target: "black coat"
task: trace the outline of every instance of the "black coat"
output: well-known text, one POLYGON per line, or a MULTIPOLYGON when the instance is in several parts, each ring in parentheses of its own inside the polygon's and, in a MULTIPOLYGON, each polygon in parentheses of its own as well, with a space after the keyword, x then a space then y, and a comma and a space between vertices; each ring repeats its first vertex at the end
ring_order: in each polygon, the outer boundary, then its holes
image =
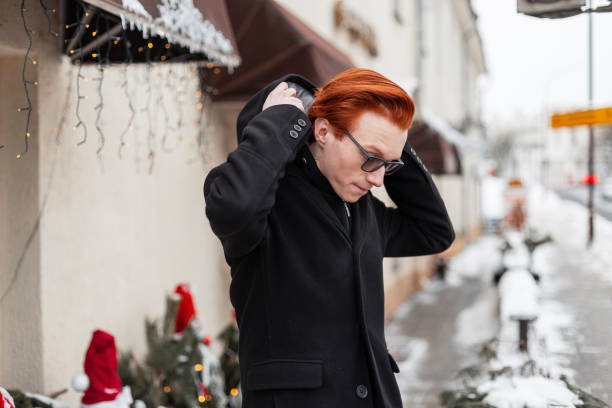
POLYGON ((304 142, 312 132, 308 116, 292 105, 277 105, 262 111, 262 106, 269 92, 281 81, 295 82, 313 93, 314 86, 299 76, 289 75, 270 84, 251 99, 239 115, 237 126, 239 144, 226 161, 210 172, 204 184, 206 212, 214 232, 220 239, 232 274, 230 297, 235 310, 240 333, 239 354, 244 408, 350 408, 357 407, 402 408, 400 394, 394 373, 400 371, 387 349, 384 334, 383 258, 432 254, 445 250, 454 241, 454 232, 442 200, 430 176, 411 147, 407 144, 401 157, 406 166, 384 179, 385 188, 399 209, 388 208, 370 193, 349 205, 350 215, 314 162, 304 142))

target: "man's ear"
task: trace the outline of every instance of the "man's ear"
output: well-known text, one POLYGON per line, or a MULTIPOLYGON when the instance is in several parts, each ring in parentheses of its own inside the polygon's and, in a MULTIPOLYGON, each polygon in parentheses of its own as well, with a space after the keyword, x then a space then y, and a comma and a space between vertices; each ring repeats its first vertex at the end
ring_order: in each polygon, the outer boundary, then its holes
POLYGON ((331 136, 330 131, 330 125, 328 120, 323 118, 316 118, 314 125, 314 130, 313 134, 316 142, 321 145, 325 145, 329 137, 331 136))

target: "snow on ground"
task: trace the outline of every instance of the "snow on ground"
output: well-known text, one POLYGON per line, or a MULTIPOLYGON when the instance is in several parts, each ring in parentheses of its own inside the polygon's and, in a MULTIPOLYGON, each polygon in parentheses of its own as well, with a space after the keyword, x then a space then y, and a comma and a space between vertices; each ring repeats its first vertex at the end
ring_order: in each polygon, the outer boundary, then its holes
POLYGON ((488 394, 484 401, 485 402, 499 408, 550 407, 555 406, 571 408, 582 405, 582 402, 575 394, 570 391, 562 381, 539 377, 499 377, 494 381, 488 382, 478 387, 478 392, 488 394))
POLYGON ((545 231, 551 234, 556 243, 563 246, 569 251, 575 252, 585 266, 584 270, 600 274, 606 280, 612 283, 612 223, 598 215, 594 215, 594 242, 590 249, 586 249, 588 230, 588 214, 585 207, 577 203, 561 199, 554 193, 536 186, 530 189, 528 200, 528 219, 530 225, 540 231, 545 231))
MULTIPOLYGON (((574 257, 581 270, 576 273, 598 273, 612 283, 612 223, 596 216, 595 225, 595 241, 590 250, 586 248, 587 226, 587 211, 581 205, 560 199, 553 193, 536 186, 529 189, 527 204, 529 229, 533 229, 539 237, 550 233, 554 242, 537 247, 533 257, 533 270, 543 278, 538 291, 538 319, 531 324, 528 355, 518 351, 518 323, 514 321, 499 321, 499 299, 497 289, 492 285, 493 275, 502 262, 500 248, 502 241, 498 236, 485 235, 475 240, 450 261, 446 282, 431 281, 418 293, 400 307, 393 318, 402 320, 413 312, 415 305, 426 304, 435 307, 440 291, 481 283, 483 288, 468 306, 458 314, 455 323, 455 333, 449 345, 460 353, 463 367, 474 362, 479 348, 487 341, 497 336, 499 340, 496 346, 497 358, 489 361, 489 369, 500 369, 506 366, 514 367, 515 374, 532 359, 537 370, 519 375, 501 375, 490 381, 481 380, 479 392, 488 391, 488 404, 498 407, 539 407, 548 404, 570 407, 579 406, 579 399, 559 379, 563 374, 571 384, 575 375, 569 367, 571 358, 577 351, 576 341, 580 341, 580 333, 576 332, 575 312, 566 304, 560 303, 559 292, 572 284, 568 277, 559 276, 556 270, 567 255, 574 257), (536 375, 543 372, 552 378, 536 375)), ((389 348, 399 362, 401 372, 397 378, 404 401, 415 406, 409 395, 411 390, 418 390, 422 396, 423 389, 435 389, 436 385, 418 376, 424 371, 423 363, 433 364, 436 356, 430 356, 432 339, 413 337, 392 325, 387 337, 389 348)), ((522 249, 506 254, 506 263, 519 268, 528 261, 528 254, 522 249)), ((508 238, 516 244, 522 240, 521 236, 511 234, 508 238)), ((457 373, 449 373, 449 381, 457 373)))

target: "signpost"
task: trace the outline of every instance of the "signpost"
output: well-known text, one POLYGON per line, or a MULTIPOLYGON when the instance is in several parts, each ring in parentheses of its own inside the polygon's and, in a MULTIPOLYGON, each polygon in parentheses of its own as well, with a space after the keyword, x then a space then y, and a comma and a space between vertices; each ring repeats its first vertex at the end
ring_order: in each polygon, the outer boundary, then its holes
POLYGON ((612 107, 607 107, 607 108, 584 110, 552 115, 551 118, 551 124, 552 128, 571 127, 577 126, 596 125, 612 124, 612 107))

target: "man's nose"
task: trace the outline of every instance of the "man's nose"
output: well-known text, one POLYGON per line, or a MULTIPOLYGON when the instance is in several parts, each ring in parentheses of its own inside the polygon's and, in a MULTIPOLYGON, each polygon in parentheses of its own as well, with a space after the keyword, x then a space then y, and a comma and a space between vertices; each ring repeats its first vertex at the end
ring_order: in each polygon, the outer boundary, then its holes
POLYGON ((383 181, 385 172, 385 170, 384 166, 379 169, 373 172, 369 172, 366 176, 366 180, 372 185, 377 186, 375 187, 380 187, 383 185, 383 181))

